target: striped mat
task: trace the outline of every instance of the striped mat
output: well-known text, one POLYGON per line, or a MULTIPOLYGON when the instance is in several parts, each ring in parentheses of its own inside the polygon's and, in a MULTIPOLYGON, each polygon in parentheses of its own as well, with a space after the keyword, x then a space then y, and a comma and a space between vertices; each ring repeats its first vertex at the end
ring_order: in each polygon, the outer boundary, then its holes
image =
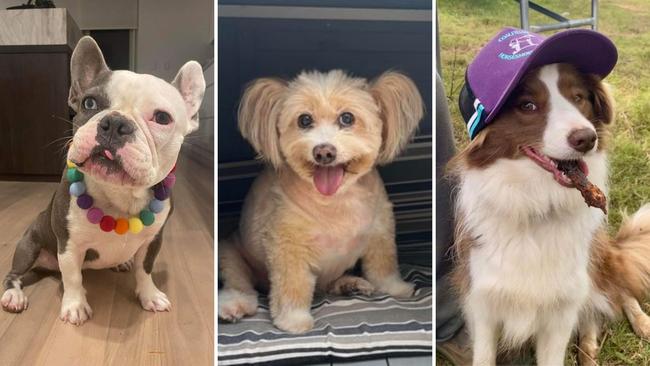
POLYGON ((267 298, 261 297, 258 312, 255 316, 244 319, 237 323, 218 323, 218 365, 232 365, 271 364, 280 365, 303 364, 336 360, 366 359, 376 357, 432 354, 432 277, 431 268, 410 265, 401 267, 402 277, 408 281, 416 284, 416 295, 410 299, 400 300, 381 294, 372 297, 358 296, 323 296, 315 298, 311 309, 315 319, 314 329, 302 335, 293 335, 282 332, 273 326, 270 319, 267 298))

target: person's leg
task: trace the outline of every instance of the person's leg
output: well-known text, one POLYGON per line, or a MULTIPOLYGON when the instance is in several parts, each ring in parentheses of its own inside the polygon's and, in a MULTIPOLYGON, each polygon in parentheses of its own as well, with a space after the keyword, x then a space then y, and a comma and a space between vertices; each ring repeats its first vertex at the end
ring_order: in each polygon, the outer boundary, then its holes
POLYGON ((437 75, 436 82, 436 207, 436 342, 444 342, 454 337, 463 324, 462 317, 458 300, 453 291, 447 277, 452 267, 450 248, 453 243, 453 234, 454 220, 453 207, 454 203, 452 182, 445 178, 445 168, 448 161, 453 157, 455 150, 451 121, 445 94, 441 78, 437 75))

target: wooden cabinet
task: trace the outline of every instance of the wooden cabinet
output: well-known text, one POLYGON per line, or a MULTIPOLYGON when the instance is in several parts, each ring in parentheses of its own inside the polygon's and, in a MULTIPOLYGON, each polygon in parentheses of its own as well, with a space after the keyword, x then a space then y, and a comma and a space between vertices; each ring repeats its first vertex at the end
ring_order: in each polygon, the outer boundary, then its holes
POLYGON ((0 178, 7 179, 34 180, 59 179, 64 161, 66 137, 70 137, 72 128, 67 100, 69 87, 69 52, 43 52, 36 49, 32 52, 18 51, 10 53, 0 53, 0 178))
POLYGON ((72 50, 80 35, 78 28, 65 9, 39 9, 37 10, 20 10, 0 11, 0 179, 21 180, 59 180, 64 166, 67 140, 72 134, 72 127, 70 111, 67 104, 70 83, 69 70, 69 62, 72 50))

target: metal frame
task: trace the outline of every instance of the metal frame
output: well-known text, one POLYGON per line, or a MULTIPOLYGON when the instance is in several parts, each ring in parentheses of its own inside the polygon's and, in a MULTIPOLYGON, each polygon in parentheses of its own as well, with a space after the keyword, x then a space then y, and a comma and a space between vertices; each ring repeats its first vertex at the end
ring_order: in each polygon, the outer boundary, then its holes
POLYGON ((591 17, 589 18, 572 20, 564 17, 540 5, 528 0, 514 0, 520 2, 520 16, 521 28, 527 30, 534 32, 540 32, 579 27, 589 25, 592 30, 597 30, 598 25, 597 21, 598 15, 598 0, 591 0, 591 17), (538 25, 530 25, 529 20, 529 11, 530 9, 534 10, 547 16, 557 21, 557 23, 553 23, 538 25))

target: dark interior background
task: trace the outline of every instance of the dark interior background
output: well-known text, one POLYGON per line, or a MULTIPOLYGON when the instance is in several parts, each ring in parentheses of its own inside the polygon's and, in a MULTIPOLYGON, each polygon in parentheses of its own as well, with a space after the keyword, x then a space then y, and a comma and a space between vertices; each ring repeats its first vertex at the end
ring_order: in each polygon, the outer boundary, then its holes
MULTIPOLYGON (((358 76, 373 78, 388 70, 401 70, 414 80, 426 104, 427 112, 415 137, 404 153, 393 163, 380 169, 395 210, 400 261, 431 265, 432 144, 432 30, 431 21, 415 21, 407 19, 370 21, 366 20, 300 19, 226 17, 220 16, 218 26, 218 148, 219 170, 218 194, 219 239, 227 236, 236 228, 243 200, 255 177, 262 168, 250 146, 242 138, 237 129, 236 113, 239 100, 246 84, 257 77, 274 76, 290 79, 303 70, 319 70, 342 69, 358 76)), ((345 13, 345 7, 374 9, 431 10, 431 1, 408 0, 392 1, 318 1, 282 0, 269 1, 220 1, 219 5, 260 5, 336 7, 345 13)))
POLYGON ((105 60, 109 68, 113 70, 129 70, 130 50, 130 30, 112 30, 91 30, 89 35, 97 42, 105 58, 105 60))

